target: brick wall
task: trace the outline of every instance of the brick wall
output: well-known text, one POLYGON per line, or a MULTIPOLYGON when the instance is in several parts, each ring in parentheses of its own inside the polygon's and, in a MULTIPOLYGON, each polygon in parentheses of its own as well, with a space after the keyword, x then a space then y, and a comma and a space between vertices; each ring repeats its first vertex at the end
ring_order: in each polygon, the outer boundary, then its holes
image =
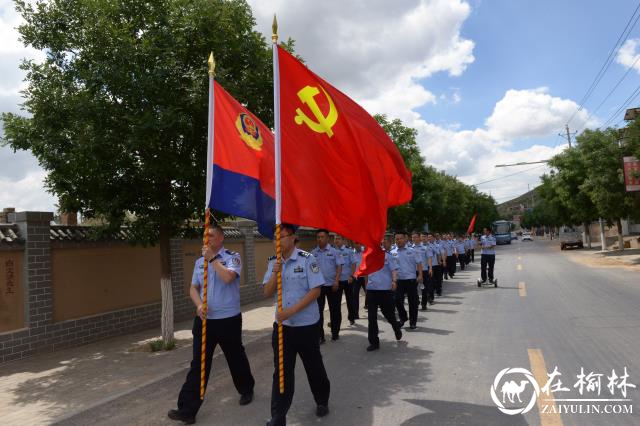
MULTIPOLYGON (((8 222, 16 224, 22 240, 20 244, 24 249, 24 259, 21 274, 25 297, 24 310, 24 322, 26 328, 0 333, 0 364, 25 357, 35 353, 46 352, 93 342, 101 339, 160 326, 161 303, 154 303, 56 322, 53 317, 54 295, 52 281, 52 231, 50 223, 54 215, 49 212, 20 212, 8 214, 8 222)), ((243 243, 243 284, 241 288, 241 304, 246 304, 263 299, 260 283, 262 278, 256 271, 263 271, 266 255, 265 244, 272 244, 257 234, 255 223, 248 221, 239 221, 226 237, 229 243, 243 243), (260 258, 256 259, 256 242, 261 244, 260 258), (261 263, 257 268, 256 261, 261 263)), ((192 271, 185 271, 183 248, 186 240, 172 239, 170 243, 170 258, 175 320, 179 321, 191 318, 194 314, 194 308, 185 288, 185 274, 189 277, 192 271)), ((55 241, 56 250, 67 246, 77 248, 85 244, 87 248, 95 246, 95 242, 76 242, 62 243, 55 241)), ((298 234, 304 245, 311 246, 315 237, 314 233, 302 233, 298 234)))

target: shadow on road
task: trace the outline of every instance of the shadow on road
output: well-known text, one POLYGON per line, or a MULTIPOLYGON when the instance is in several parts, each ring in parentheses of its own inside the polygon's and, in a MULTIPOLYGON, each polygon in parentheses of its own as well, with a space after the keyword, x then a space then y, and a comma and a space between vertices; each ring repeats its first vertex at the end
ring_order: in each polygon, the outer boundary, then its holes
POLYGON ((405 401, 422 407, 430 411, 429 413, 423 413, 401 423, 402 426, 423 425, 476 425, 480 426, 506 424, 515 426, 528 424, 522 415, 509 416, 502 413, 494 406, 485 406, 473 404, 453 402, 437 400, 422 400, 410 399, 405 401))

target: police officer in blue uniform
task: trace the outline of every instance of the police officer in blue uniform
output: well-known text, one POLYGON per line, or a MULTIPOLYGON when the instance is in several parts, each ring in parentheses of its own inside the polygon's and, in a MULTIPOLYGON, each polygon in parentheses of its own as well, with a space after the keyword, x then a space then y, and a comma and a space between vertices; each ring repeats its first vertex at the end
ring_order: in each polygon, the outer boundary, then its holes
POLYGON ((418 303, 417 284, 423 282, 423 268, 420 253, 406 246, 407 242, 407 235, 405 231, 396 232, 395 239, 397 247, 391 251, 392 256, 396 258, 398 265, 398 279, 396 293, 396 306, 400 320, 401 325, 404 325, 408 318, 411 330, 417 329, 418 303), (404 299, 406 294, 408 296, 409 310, 409 315, 407 318, 407 313, 404 307, 404 299), (416 281, 416 268, 418 271, 418 276, 416 281))
POLYGON ((240 255, 223 247, 224 233, 220 225, 214 224, 209 229, 209 245, 202 248, 203 257, 196 260, 190 288, 190 295, 197 311, 193 326, 193 357, 189 371, 178 397, 178 409, 168 411, 168 417, 174 420, 180 420, 187 424, 192 424, 202 403, 200 396, 202 321, 206 320, 205 386, 207 385, 212 363, 212 357, 216 346, 220 345, 228 364, 234 384, 241 396, 239 404, 244 405, 248 404, 253 400, 254 380, 242 341, 242 318, 240 308, 240 297, 239 284, 242 265, 240 255), (205 262, 208 262, 208 278, 207 307, 205 311, 202 300, 204 268, 205 262))
MULTIPOLYGON (((422 244, 420 237, 420 231, 414 230, 411 235, 411 243, 410 247, 417 251, 420 255, 422 266, 426 271, 427 259, 427 250, 426 246, 422 244)), ((420 304, 421 293, 425 293, 426 285, 428 280, 425 278, 424 282, 418 285, 418 304, 420 304)), ((416 280, 419 274, 416 267, 416 280)))
POLYGON ((318 327, 318 335, 320 343, 325 343, 323 323, 324 318, 325 297, 329 304, 331 330, 332 340, 338 340, 342 318, 341 309, 342 290, 339 284, 339 278, 341 274, 344 261, 339 252, 329 244, 329 230, 320 229, 316 231, 318 246, 311 251, 316 258, 323 276, 324 276, 324 282, 318 302, 318 307, 320 315, 320 321, 318 327))
POLYGON ((455 243, 455 245, 458 261, 460 265, 460 270, 465 270, 466 262, 466 245, 465 241, 462 236, 463 235, 458 235, 458 239, 455 243))
POLYGON ((427 310, 427 302, 431 305, 434 303, 434 298, 436 289, 438 286, 438 280, 440 280, 440 288, 441 290, 442 268, 440 263, 441 255, 441 248, 436 244, 432 234, 428 234, 426 237, 427 243, 427 253, 429 272, 426 280, 427 284, 423 293, 422 310, 427 310))
POLYGON ((487 265, 488 267, 488 277, 490 283, 494 283, 494 275, 495 253, 496 240, 489 228, 484 228, 484 234, 481 238, 481 282, 485 284, 487 277, 487 265))
MULTIPOLYGON (((365 249, 365 247, 359 243, 357 241, 354 245, 352 256, 353 263, 352 264, 352 277, 351 277, 354 287, 355 297, 354 304, 357 312, 359 313, 360 288, 365 292, 365 302, 364 309, 367 310, 366 295, 366 284, 367 276, 362 275, 355 277, 360 267, 365 249)), ((359 318, 359 314, 358 314, 356 318, 357 320, 359 318)))
POLYGON ((357 295, 355 292, 355 284, 353 278, 353 256, 354 250, 344 244, 344 238, 340 235, 334 235, 334 246, 342 258, 343 263, 339 280, 339 285, 345 296, 348 314, 348 319, 351 325, 355 325, 355 319, 359 319, 358 310, 356 302, 357 295))
POLYGON ((469 240, 470 256, 470 260, 473 264, 474 262, 475 252, 475 248, 477 244, 477 237, 476 239, 475 235, 471 234, 469 240))
POLYGON ((273 323, 272 343, 274 355, 274 369, 271 398, 271 420, 266 424, 272 426, 281 426, 286 424, 286 415, 292 403, 294 391, 296 355, 299 355, 303 363, 316 405, 316 415, 321 418, 329 413, 328 405, 330 390, 330 383, 323 363, 317 336, 317 326, 320 316, 315 301, 319 296, 325 280, 317 260, 313 255, 295 247, 295 228, 288 224, 281 224, 281 238, 282 260, 271 256, 263 281, 263 292, 266 297, 270 297, 277 293, 277 272, 282 271, 282 288, 283 312, 276 312, 276 320, 282 321, 283 331, 284 395, 279 392, 279 359, 277 322, 273 323))
POLYGON ((379 349, 380 343, 378 335, 379 331, 377 317, 378 306, 385 318, 393 328, 396 340, 402 339, 401 323, 396 319, 395 310, 394 291, 396 290, 398 265, 396 257, 392 256, 389 252, 391 245, 390 240, 386 239, 383 242, 385 250, 384 266, 379 270, 369 275, 366 287, 367 291, 368 321, 368 335, 369 345, 366 351, 373 351, 379 349))
POLYGON ((447 268, 445 272, 445 278, 447 275, 451 278, 455 277, 454 276, 456 271, 456 254, 455 243, 453 239, 451 234, 446 234, 444 243, 444 247, 447 253, 446 262, 447 268))

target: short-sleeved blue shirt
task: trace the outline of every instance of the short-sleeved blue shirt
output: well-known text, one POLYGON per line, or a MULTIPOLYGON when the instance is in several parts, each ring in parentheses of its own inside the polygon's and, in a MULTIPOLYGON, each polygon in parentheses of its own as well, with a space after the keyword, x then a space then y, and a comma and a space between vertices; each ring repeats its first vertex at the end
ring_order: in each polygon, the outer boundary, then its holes
MULTIPOLYGON (((232 317, 240 313, 240 293, 239 288, 240 276, 242 268, 242 261, 239 253, 230 251, 222 247, 217 254, 220 256, 220 261, 222 265, 236 273, 236 278, 228 284, 216 273, 212 264, 209 264, 208 273, 207 296, 207 319, 219 319, 232 317)), ((193 286, 199 289, 201 299, 203 296, 204 268, 205 262, 203 256, 196 260, 191 282, 193 286)))
POLYGON ((416 274, 417 266, 422 263, 421 254, 412 248, 406 247, 393 249, 390 254, 397 259, 398 265, 398 279, 404 280, 407 279, 416 279, 416 274))
POLYGON ((496 240, 494 236, 492 235, 482 235, 481 240, 482 254, 486 254, 495 255, 495 250, 496 240))
POLYGON ((364 251, 364 246, 360 246, 353 249, 352 258, 353 262, 355 265, 355 271, 357 272, 359 269, 361 264, 364 251))
MULTIPOLYGON (((285 260, 282 266, 282 276, 283 310, 293 306, 297 303, 312 289, 323 285, 324 279, 316 258, 311 254, 305 251, 295 248, 289 258, 285 260)), ((293 315, 283 322, 284 325, 291 326, 305 326, 315 324, 319 321, 318 303, 312 302, 297 313, 293 315)), ((267 283, 271 277, 273 268, 276 258, 274 256, 269 259, 268 267, 263 280, 263 285, 267 283)), ((277 311, 277 292, 274 297, 276 300, 276 313, 277 311)))
POLYGON ((327 244, 324 249, 318 247, 314 248, 311 252, 315 257, 319 265, 321 271, 324 277, 324 286, 332 286, 336 277, 336 270, 338 265, 343 265, 344 261, 338 250, 329 244, 327 244))
POLYGON ((347 281, 351 275, 351 267, 354 262, 353 257, 354 250, 344 245, 337 249, 344 263, 343 263, 339 281, 347 281))
POLYGON ((398 266, 397 259, 389 253, 385 252, 384 266, 379 270, 369 275, 366 287, 367 290, 391 290, 392 286, 392 271, 398 270, 398 266))

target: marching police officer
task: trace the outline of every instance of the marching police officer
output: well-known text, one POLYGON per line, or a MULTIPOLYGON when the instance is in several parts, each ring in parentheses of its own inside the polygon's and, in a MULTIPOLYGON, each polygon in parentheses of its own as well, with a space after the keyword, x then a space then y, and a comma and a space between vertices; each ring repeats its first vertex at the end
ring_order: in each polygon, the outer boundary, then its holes
POLYGON ((481 238, 481 279, 482 283, 485 283, 487 278, 487 265, 488 267, 488 277, 490 283, 494 283, 494 275, 495 253, 496 240, 489 228, 484 228, 484 234, 481 238))
POLYGON ((456 254, 455 243, 452 238, 450 234, 445 235, 444 247, 446 251, 446 262, 447 268, 445 272, 445 278, 447 274, 451 278, 453 278, 455 274, 456 270, 456 254))
POLYGON ((396 232, 395 239, 397 247, 391 251, 392 256, 396 258, 399 267, 398 272, 398 279, 396 293, 396 306, 400 320, 402 326, 409 318, 410 329, 417 329, 418 303, 417 282, 423 283, 423 273, 422 260, 419 252, 406 246, 407 240, 407 235, 405 231, 396 232), (404 301, 405 293, 408 297, 409 307, 409 315, 407 318, 407 313, 404 307, 404 301), (418 276, 416 281, 416 268, 418 271, 418 276))
MULTIPOLYGON (((427 264, 427 247, 421 242, 420 235, 420 231, 414 230, 411 235, 411 243, 410 247, 417 251, 420 255, 421 261, 423 268, 426 268, 427 264)), ((418 284, 419 289, 418 294, 418 304, 420 304, 420 296, 421 292, 424 293, 428 281, 426 278, 423 283, 418 284)), ((418 268, 416 268, 416 280, 419 274, 418 268)))
POLYGON ((379 349, 380 343, 378 335, 379 329, 378 330, 377 312, 379 306, 383 315, 393 328, 396 340, 402 339, 401 323, 396 319, 394 296, 393 291, 396 290, 398 265, 395 257, 390 254, 391 243, 387 238, 383 242, 385 250, 384 266, 379 270, 369 275, 366 287, 367 293, 368 315, 368 335, 369 345, 366 351, 373 351, 379 349))
POLYGON ((328 243, 329 239, 329 230, 320 229, 316 231, 316 235, 318 246, 311 251, 316 258, 325 281, 324 282, 320 296, 317 300, 320 317, 320 321, 318 325, 318 335, 320 343, 325 343, 323 323, 324 318, 325 297, 329 304, 332 341, 338 340, 342 318, 341 309, 342 290, 339 284, 339 279, 341 274, 344 261, 342 257, 338 251, 328 243))
POLYGON ((348 319, 351 325, 355 325, 355 319, 359 319, 357 307, 355 298, 359 297, 355 291, 356 286, 353 279, 353 266, 354 262, 353 255, 354 251, 345 245, 343 237, 340 235, 334 235, 334 246, 342 258, 343 262, 341 273, 339 279, 339 285, 345 296, 348 314, 348 319))
POLYGON ((436 244, 432 234, 427 234, 427 252, 429 271, 427 282, 426 292, 423 293, 422 310, 427 310, 427 302, 432 305, 434 302, 434 295, 439 284, 439 290, 441 294, 442 272, 442 267, 440 263, 441 255, 441 248, 436 244))
POLYGON ((458 239, 455 243, 456 252, 457 252, 458 261, 460 265, 460 269, 463 270, 465 269, 466 261, 466 245, 465 241, 462 236, 463 235, 458 235, 458 239))
POLYGON ((193 357, 189 371, 178 397, 178 409, 168 411, 168 417, 188 424, 192 424, 202 403, 200 396, 202 321, 207 321, 206 334, 205 375, 205 387, 208 382, 215 347, 219 344, 226 358, 234 384, 241 397, 239 403, 244 406, 253 400, 254 380, 242 341, 242 318, 240 308, 239 278, 242 268, 240 254, 227 250, 223 247, 224 231, 219 225, 215 224, 209 228, 209 245, 202 248, 202 257, 196 260, 190 290, 190 295, 197 311, 193 326, 193 357), (207 309, 203 309, 203 281, 205 260, 208 264, 208 276, 207 309))
POLYGON ((360 288, 365 292, 365 304, 364 309, 367 310, 366 295, 366 283, 367 277, 361 275, 356 277, 356 274, 360 267, 365 249, 365 247, 359 243, 355 241, 352 256, 353 263, 352 264, 352 276, 351 278, 354 286, 354 290, 355 296, 354 305, 356 309, 357 314, 356 319, 359 319, 359 302, 360 288))
POLYGON ((470 261, 473 262, 474 262, 475 249, 477 243, 477 239, 476 238, 472 233, 469 238, 470 257, 470 261))
POLYGON ((318 309, 314 302, 320 295, 322 286, 325 280, 316 258, 311 254, 295 247, 295 228, 288 224, 281 224, 281 237, 282 259, 271 257, 263 281, 263 292, 266 297, 274 296, 277 289, 277 272, 282 270, 282 312, 276 312, 276 320, 283 322, 283 333, 284 393, 279 392, 279 372, 278 331, 277 322, 273 323, 272 343, 274 355, 274 369, 271 398, 271 419, 266 425, 279 426, 286 424, 286 415, 291 405, 294 393, 295 370, 296 356, 299 355, 303 363, 316 405, 316 415, 321 418, 329 413, 328 405, 330 390, 330 383, 323 362, 318 340, 317 322, 321 319, 318 309))

